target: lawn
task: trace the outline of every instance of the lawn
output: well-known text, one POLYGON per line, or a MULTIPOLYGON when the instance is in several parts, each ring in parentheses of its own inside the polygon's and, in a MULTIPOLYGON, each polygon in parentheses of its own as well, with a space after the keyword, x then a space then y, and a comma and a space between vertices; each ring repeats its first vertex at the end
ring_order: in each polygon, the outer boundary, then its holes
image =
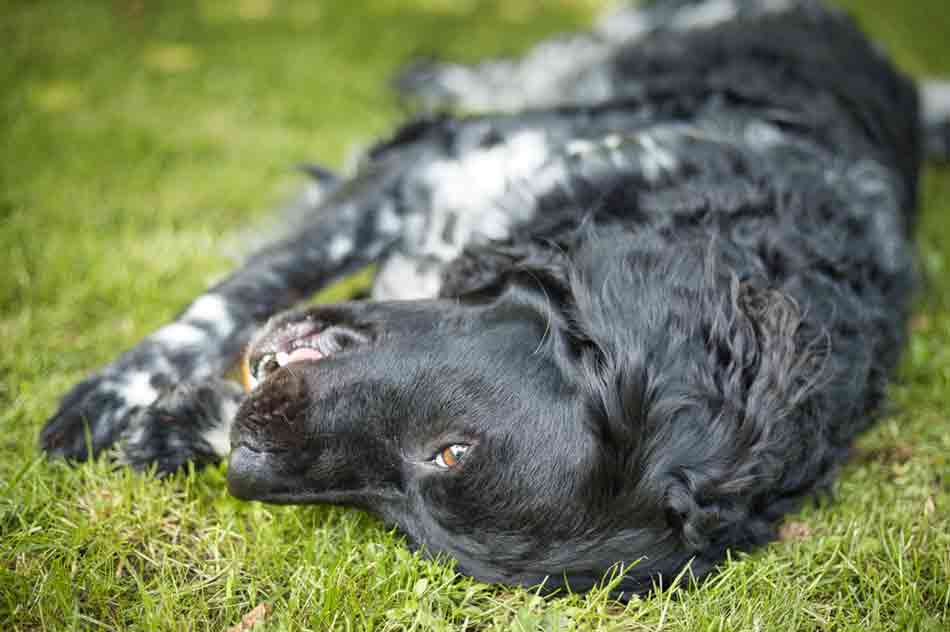
MULTIPOLYGON (((227 497, 224 466, 160 481, 99 462, 75 468, 45 462, 36 449, 36 434, 66 388, 171 317, 198 292, 233 266, 249 226, 267 227, 265 215, 302 184, 293 165, 308 160, 340 166, 351 148, 388 131, 404 113, 385 86, 398 64, 418 55, 466 58, 517 51, 543 35, 587 24, 598 3, 527 0, 384 0, 349 2, 79 0, 0 2, 0 277, 0 629, 69 629, 218 630, 249 625, 267 607, 256 629, 577 630, 950 630, 950 224, 950 168, 929 167, 924 182, 924 218, 920 231, 924 284, 913 324, 913 335, 887 417, 866 436, 836 485, 834 498, 808 507, 785 523, 784 539, 752 555, 737 555, 704 585, 618 605, 601 592, 554 598, 459 578, 449 563, 428 561, 409 553, 397 535, 359 511, 324 507, 273 507, 227 497)), ((851 2, 862 22, 915 74, 950 74, 950 24, 944 0, 851 2)))

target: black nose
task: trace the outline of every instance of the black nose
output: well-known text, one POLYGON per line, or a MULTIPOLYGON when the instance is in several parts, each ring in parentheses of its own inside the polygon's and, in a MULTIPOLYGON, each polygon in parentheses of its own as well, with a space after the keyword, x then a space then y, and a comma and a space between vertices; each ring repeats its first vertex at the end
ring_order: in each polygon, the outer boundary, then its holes
POLYGON ((263 499, 271 490, 273 480, 272 468, 268 462, 268 454, 255 451, 243 445, 239 445, 233 449, 230 455, 227 477, 229 491, 233 496, 245 500, 263 499))

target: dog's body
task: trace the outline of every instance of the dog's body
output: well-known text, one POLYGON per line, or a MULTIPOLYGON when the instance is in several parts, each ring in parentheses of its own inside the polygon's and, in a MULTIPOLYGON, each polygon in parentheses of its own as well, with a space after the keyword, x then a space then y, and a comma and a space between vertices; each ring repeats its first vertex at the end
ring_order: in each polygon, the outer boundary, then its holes
POLYGON ((912 237, 921 141, 916 89, 878 54, 848 19, 809 0, 667 1, 617 14, 591 34, 547 42, 519 61, 414 68, 400 85, 426 104, 507 111, 499 115, 421 118, 371 150, 355 176, 342 182, 318 172, 311 222, 301 233, 255 254, 244 267, 194 302, 181 316, 69 393, 43 433, 44 450, 77 459, 121 441, 121 456, 138 467, 156 463, 161 472, 230 456, 229 485, 238 496, 281 502, 339 502, 367 507, 404 531, 413 544, 457 558, 461 571, 489 581, 589 588, 614 564, 627 563, 619 591, 642 591, 658 578, 672 579, 689 561, 699 577, 733 548, 743 549, 769 540, 776 520, 829 480, 855 435, 872 422, 901 349, 914 275, 912 237), (259 385, 248 396, 220 378, 264 321, 335 279, 373 261, 381 262, 371 301, 304 309, 274 318, 252 342, 249 361, 259 385))

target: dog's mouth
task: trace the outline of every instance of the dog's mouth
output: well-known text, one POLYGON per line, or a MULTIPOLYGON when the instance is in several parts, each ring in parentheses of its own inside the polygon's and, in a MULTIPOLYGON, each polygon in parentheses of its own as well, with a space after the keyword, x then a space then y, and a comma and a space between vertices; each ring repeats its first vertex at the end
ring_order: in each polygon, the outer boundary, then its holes
POLYGON ((350 327, 339 325, 332 325, 305 320, 304 321, 285 323, 265 333, 249 346, 242 363, 242 381, 246 390, 250 391, 280 369, 294 363, 309 361, 317 361, 365 345, 369 342, 369 337, 364 333, 350 327))

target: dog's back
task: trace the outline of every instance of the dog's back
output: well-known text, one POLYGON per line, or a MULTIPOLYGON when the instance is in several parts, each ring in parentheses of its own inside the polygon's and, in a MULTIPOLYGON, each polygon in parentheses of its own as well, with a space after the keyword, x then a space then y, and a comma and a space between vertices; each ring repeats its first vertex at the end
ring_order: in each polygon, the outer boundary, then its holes
MULTIPOLYGON (((878 52, 847 16, 812 1, 737 0, 733 2, 656 2, 631 25, 615 27, 610 38, 596 32, 587 46, 600 52, 579 54, 577 63, 561 60, 552 79, 551 63, 491 62, 480 66, 417 70, 401 83, 432 102, 448 102, 457 106, 519 110, 460 118, 437 116, 416 121, 368 153, 367 173, 401 163, 415 165, 400 195, 405 208, 427 207, 424 220, 405 222, 399 247, 378 278, 375 298, 410 298, 437 294, 443 269, 466 245, 510 237, 512 231, 540 234, 561 229, 562 216, 545 208, 575 179, 574 193, 591 197, 574 201, 594 206, 605 197, 603 187, 590 183, 621 167, 639 193, 706 187, 707 195, 725 195, 729 173, 723 172, 700 185, 693 176, 704 151, 710 156, 705 167, 723 169, 721 149, 754 162, 766 154, 776 173, 768 175, 770 188, 781 187, 784 176, 819 182, 835 172, 861 194, 848 203, 865 207, 855 213, 891 216, 878 220, 881 240, 903 239, 913 229, 922 146, 916 87, 878 52), (890 194, 886 209, 865 197, 890 194)), ((556 42, 541 46, 548 58, 558 54, 556 42)), ((565 39, 564 51, 577 53, 579 42, 565 39)))

